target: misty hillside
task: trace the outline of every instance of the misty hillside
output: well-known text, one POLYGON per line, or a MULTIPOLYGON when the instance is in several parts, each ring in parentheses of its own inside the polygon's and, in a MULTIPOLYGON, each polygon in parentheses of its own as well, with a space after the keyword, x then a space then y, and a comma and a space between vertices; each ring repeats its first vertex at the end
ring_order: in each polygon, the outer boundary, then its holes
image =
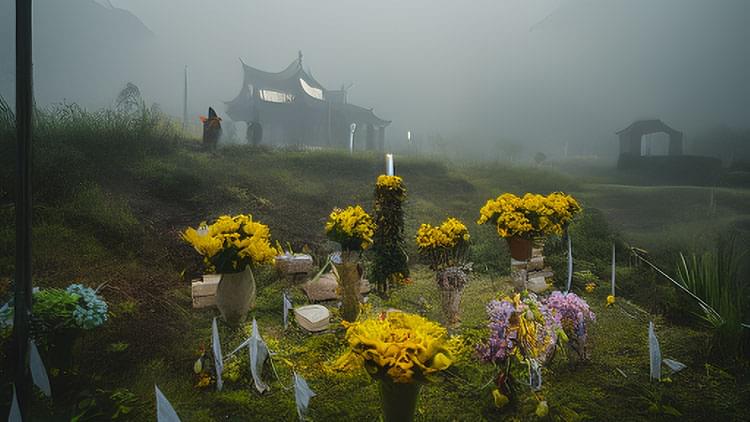
MULTIPOLYGON (((153 39, 153 34, 136 16, 125 10, 104 5, 92 0, 40 0, 34 2, 34 64, 36 101, 41 104, 65 101, 100 106, 112 100, 126 82, 136 73, 141 73, 146 64, 142 63, 143 51, 153 39)), ((14 27, 15 9, 13 0, 0 0, 0 94, 12 102, 14 97, 15 51, 15 31, 14 27)))

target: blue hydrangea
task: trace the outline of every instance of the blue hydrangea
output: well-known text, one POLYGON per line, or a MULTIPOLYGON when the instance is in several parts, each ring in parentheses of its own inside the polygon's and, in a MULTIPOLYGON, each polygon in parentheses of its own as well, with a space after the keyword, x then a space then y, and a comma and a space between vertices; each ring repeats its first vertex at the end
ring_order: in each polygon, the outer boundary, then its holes
POLYGON ((105 301, 99 297, 93 289, 79 284, 72 284, 65 290, 69 293, 80 296, 79 302, 73 312, 73 316, 78 326, 84 329, 91 329, 100 326, 107 320, 108 314, 108 307, 105 301))

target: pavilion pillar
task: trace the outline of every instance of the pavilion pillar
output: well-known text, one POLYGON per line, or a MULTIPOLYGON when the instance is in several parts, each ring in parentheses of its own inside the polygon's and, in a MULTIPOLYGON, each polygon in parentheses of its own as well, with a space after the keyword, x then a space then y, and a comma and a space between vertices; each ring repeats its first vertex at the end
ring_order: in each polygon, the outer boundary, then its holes
POLYGON ((682 155, 683 152, 682 133, 674 133, 669 135, 669 146, 668 155, 672 156, 677 155, 682 155))
POLYGON ((366 129, 366 150, 370 151, 375 149, 375 130, 372 124, 367 124, 366 129))
POLYGON ((385 150, 385 132, 386 126, 382 126, 378 128, 377 139, 377 148, 380 152, 385 150))

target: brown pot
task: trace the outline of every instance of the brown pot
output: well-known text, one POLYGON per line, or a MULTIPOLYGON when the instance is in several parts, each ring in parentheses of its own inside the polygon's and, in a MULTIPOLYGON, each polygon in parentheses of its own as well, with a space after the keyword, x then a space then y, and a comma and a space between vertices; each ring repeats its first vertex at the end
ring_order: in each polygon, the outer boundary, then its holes
POLYGON ((521 261, 526 261, 530 259, 532 254, 532 247, 533 243, 532 240, 516 236, 514 236, 506 239, 508 243, 510 251, 511 257, 516 260, 521 261))

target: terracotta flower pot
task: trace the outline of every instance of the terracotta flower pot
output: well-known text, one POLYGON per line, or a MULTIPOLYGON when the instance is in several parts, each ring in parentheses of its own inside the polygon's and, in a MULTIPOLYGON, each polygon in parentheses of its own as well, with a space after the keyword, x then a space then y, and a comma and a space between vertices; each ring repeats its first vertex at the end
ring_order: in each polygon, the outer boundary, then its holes
POLYGON ((511 237, 506 239, 508 243, 511 257, 516 260, 521 261, 525 261, 530 259, 532 254, 532 247, 533 243, 532 240, 516 236, 511 237))
POLYGON ((379 388, 384 422, 409 422, 414 421, 416 408, 422 384, 418 382, 406 383, 395 383, 391 378, 387 376, 379 381, 379 388))
POLYGON ((224 320, 231 325, 236 325, 244 321, 250 309, 255 308, 256 290, 256 285, 253 274, 249 266, 242 272, 236 273, 222 274, 216 292, 216 304, 224 320))

